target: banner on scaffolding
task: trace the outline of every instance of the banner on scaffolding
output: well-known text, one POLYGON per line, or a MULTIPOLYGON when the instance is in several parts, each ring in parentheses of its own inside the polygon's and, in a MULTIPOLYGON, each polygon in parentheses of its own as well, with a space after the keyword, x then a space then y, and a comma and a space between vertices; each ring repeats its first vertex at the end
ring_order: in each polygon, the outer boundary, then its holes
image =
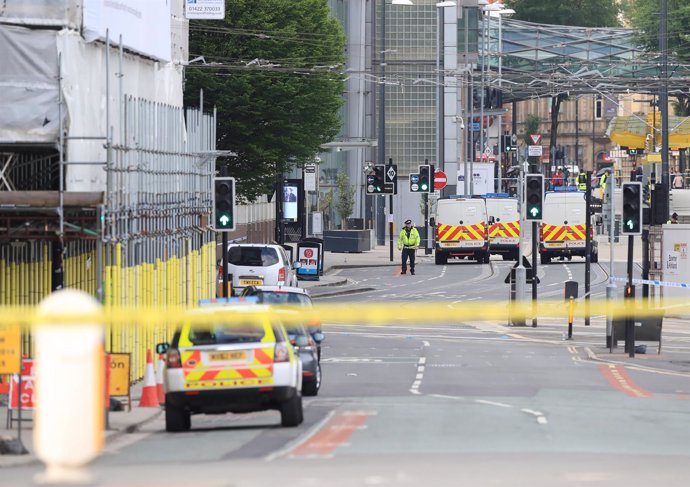
POLYGON ((84 36, 87 41, 106 40, 106 31, 112 44, 118 44, 121 35, 123 46, 141 54, 166 62, 171 61, 171 3, 167 0, 84 0, 84 36))

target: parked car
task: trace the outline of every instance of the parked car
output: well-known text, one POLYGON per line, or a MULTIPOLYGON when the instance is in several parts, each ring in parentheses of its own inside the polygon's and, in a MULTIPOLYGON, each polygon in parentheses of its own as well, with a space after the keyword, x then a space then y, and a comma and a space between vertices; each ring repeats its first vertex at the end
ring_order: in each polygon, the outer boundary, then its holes
MULTIPOLYGON (((201 307, 191 312, 174 335, 171 343, 159 343, 156 348, 157 353, 166 353, 166 364, 164 376, 166 430, 170 432, 190 430, 192 414, 242 413, 275 409, 280 410, 282 426, 297 426, 303 422, 302 399, 302 363, 289 340, 287 331, 278 320, 270 319, 268 314, 258 314, 256 305, 232 305, 201 307)), ((295 345, 299 348, 309 346, 305 337, 295 337, 295 345)))
MULTIPOLYGON (((244 288, 240 294, 241 297, 255 297, 258 303, 274 305, 293 305, 311 308, 313 305, 311 298, 307 290, 302 288, 289 286, 256 286, 252 285, 244 288)), ((323 333, 321 322, 318 318, 311 316, 303 324, 316 344, 317 357, 320 361, 321 355, 321 344, 325 337, 323 333)))
MULTIPOLYGON (((238 295, 247 285, 274 285, 299 286, 296 273, 285 249, 279 245, 271 244, 230 244, 227 250, 228 254, 228 281, 233 295, 238 295)), ((217 296, 222 296, 222 262, 218 264, 218 285, 217 296)))
POLYGON ((291 310, 280 310, 279 314, 285 316, 283 323, 288 334, 288 337, 299 357, 302 363, 302 392, 304 396, 317 396, 322 380, 322 374, 318 352, 318 348, 316 342, 300 321, 298 312, 291 310))

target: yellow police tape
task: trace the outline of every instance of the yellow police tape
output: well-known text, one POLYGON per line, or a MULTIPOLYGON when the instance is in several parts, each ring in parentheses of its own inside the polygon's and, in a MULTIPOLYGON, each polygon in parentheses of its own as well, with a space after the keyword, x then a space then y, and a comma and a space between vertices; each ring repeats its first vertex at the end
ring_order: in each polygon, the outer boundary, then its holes
MULTIPOLYGON (((132 326, 142 329, 152 329, 162 324, 177 325, 187 322, 202 324, 214 323, 221 319, 230 321, 246 317, 261 316, 278 319, 284 322, 296 322, 307 323, 314 320, 324 324, 370 325, 448 323, 521 320, 530 319, 534 316, 541 318, 568 318, 569 307, 562 301, 543 300, 533 304, 530 300, 515 305, 504 301, 476 301, 464 303, 450 303, 446 301, 367 303, 316 304, 313 308, 252 306, 218 305, 200 308, 168 307, 105 308, 99 313, 82 313, 72 310, 57 314, 40 314, 37 307, 0 307, 0 325, 18 324, 25 328, 40 324, 52 324, 73 325, 98 323, 110 325, 132 326)), ((593 317, 609 315, 618 319, 633 316, 637 318, 668 315, 679 316, 690 316, 690 302, 685 300, 665 301, 663 307, 647 307, 638 302, 617 300, 610 303, 605 300, 577 301, 574 312, 575 318, 583 318, 588 314, 593 317)))

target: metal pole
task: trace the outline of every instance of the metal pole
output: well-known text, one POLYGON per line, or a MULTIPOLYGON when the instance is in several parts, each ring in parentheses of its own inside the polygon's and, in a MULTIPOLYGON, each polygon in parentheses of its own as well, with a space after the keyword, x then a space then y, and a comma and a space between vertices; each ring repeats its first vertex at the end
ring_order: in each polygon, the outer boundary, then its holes
MULTIPOLYGON (((628 280, 625 299, 630 302, 626 307, 630 310, 634 297, 634 292, 632 280, 633 266, 633 259, 634 239, 634 235, 628 235, 628 251, 627 268, 628 280)), ((632 359, 635 355, 635 328, 634 315, 631 310, 626 317, 626 350, 632 359)))
POLYGON ((523 202, 524 198, 524 165, 521 165, 519 171, 518 194, 520 221, 520 227, 521 229, 519 238, 518 259, 518 264, 515 275, 516 277, 516 290, 515 301, 519 304, 524 300, 524 296, 526 280, 526 269, 523 264, 523 238, 525 225, 524 214, 524 206, 523 202))
POLYGON ((586 191, 585 195, 586 203, 586 215, 585 232, 586 230, 585 241, 586 244, 585 253, 585 326, 590 326, 590 292, 591 270, 591 249, 592 251, 591 234, 591 171, 587 171, 586 191))
MULTIPOLYGON (((470 155, 469 178, 469 194, 471 197, 474 193, 473 174, 473 165, 476 152, 475 143, 475 136, 473 128, 474 120, 474 83, 472 74, 470 74, 470 95, 469 99, 470 107, 470 112, 469 135, 471 143, 470 144, 470 155)), ((479 126, 482 131, 481 122, 480 122, 479 126)))
POLYGON ((393 218, 393 194, 389 194, 389 232, 390 254, 390 262, 394 262, 394 250, 393 233, 394 229, 393 218))
MULTIPOLYGON (((643 258, 642 266, 642 280, 649 280, 650 257, 649 238, 649 230, 645 228, 642 232, 642 253, 643 251, 642 260, 643 258)), ((645 283, 642 288, 643 295, 645 306, 649 295, 649 285, 645 283)))
MULTIPOLYGON (((503 116, 499 114, 498 119, 498 185, 497 192, 503 192, 502 178, 503 150, 502 137, 504 133, 502 124, 503 120, 503 116)), ((502 99, 502 59, 503 55, 502 32, 502 14, 499 13, 498 18, 498 65, 498 81, 499 91, 501 94, 501 101, 502 99)), ((503 109, 502 104, 499 108, 503 109)))
POLYGON ((425 255, 431 255, 431 250, 429 247, 429 202, 428 193, 423 193, 424 205, 424 241, 425 255))
MULTIPOLYGON (((661 0, 660 25, 659 35, 661 55, 661 85, 659 101, 662 121, 662 147, 661 151, 662 161, 662 175, 661 182, 668 187, 670 186, 669 171, 669 148, 668 91, 668 34, 667 30, 668 8, 668 0, 661 0)), ((662 216, 665 222, 668 218, 668 213, 662 216)), ((668 208, 668 203, 663 207, 668 208)))
MULTIPOLYGON (((386 24, 385 20, 386 12, 386 0, 381 0, 381 17, 380 22, 381 38, 379 94, 378 152, 377 160, 379 164, 385 164, 385 145, 386 141, 385 132, 385 97, 386 87, 385 70, 386 64, 385 60, 386 38, 386 24)), ((377 199, 377 204, 380 209, 379 214, 381 222, 380 226, 382 235, 379 241, 380 245, 385 243, 385 198, 377 199)))
MULTIPOLYGON (((465 125, 467 133, 465 141, 470 141, 464 151, 464 194, 465 196, 469 194, 469 180, 467 155, 471 150, 473 133, 472 128, 472 124, 473 122, 471 118, 465 117, 465 125)), ((464 23, 464 59, 466 64, 469 54, 468 50, 469 36, 469 26, 468 15, 463 13, 464 23)), ((468 81, 465 85, 466 89, 466 97, 467 99, 465 104, 466 110, 463 114, 471 113, 472 96, 471 85, 468 80, 471 79, 471 72, 467 70, 468 81)), ((459 9, 463 7, 458 5, 459 9)), ((457 137, 461 137, 459 133, 457 137)))
POLYGON ((579 96, 575 96, 575 127, 576 131, 575 138, 575 162, 577 166, 581 169, 579 161, 579 96))
MULTIPOLYGON (((615 205, 611 204, 610 209, 609 249, 610 251, 609 262, 609 281, 606 290, 607 302, 611 304, 615 298, 616 286, 614 279, 614 249, 615 227, 615 205)), ((607 314, 607 326, 606 345, 612 353, 613 345, 612 337, 613 333, 613 320, 612 315, 609 311, 607 314)), ((615 174, 612 170, 606 183, 611 185, 612 190, 615 186, 615 174)), ((591 185, 591 172, 588 172, 588 184, 591 185)))
MULTIPOLYGON (((481 41, 480 90, 480 119, 479 126, 480 130, 479 135, 479 158, 481 163, 484 153, 484 133, 485 129, 484 124, 485 86, 485 64, 486 42, 486 16, 483 10, 481 10, 481 35, 482 43, 481 41)), ((472 178, 472 194, 474 194, 473 177, 472 178)))
POLYGON ((532 281, 532 313, 533 317, 532 322, 532 327, 537 327, 536 305, 538 296, 537 293, 537 265, 538 243, 538 222, 533 220, 532 225, 532 268, 533 272, 532 281))

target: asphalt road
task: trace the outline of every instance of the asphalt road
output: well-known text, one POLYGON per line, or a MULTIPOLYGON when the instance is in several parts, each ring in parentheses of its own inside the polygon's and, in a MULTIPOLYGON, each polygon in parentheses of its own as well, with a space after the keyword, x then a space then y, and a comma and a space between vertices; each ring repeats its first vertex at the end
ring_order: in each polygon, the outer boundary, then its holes
MULTIPOLYGON (((305 423, 297 428, 280 428, 278 412, 193 417, 191 433, 165 434, 162 417, 114 441, 91 467, 97 486, 363 486, 367 485, 582 486, 686 486, 690 465, 690 367, 668 370, 650 366, 641 355, 637 367, 591 354, 602 343, 604 330, 599 322, 588 328, 578 324, 573 341, 563 341, 564 323, 549 322, 533 327, 509 327, 494 323, 466 323, 420 326, 325 326, 327 337, 323 350, 323 386, 317 398, 305 398, 305 423)), ((372 288, 368 292, 321 298, 320 302, 400 302, 401 312, 418 301, 432 299, 451 306, 467 301, 505 299, 508 287, 503 281, 512 263, 493 260, 490 266, 458 261, 447 265, 419 264, 416 275, 401 276, 394 267, 342 270, 353 288, 372 288)), ((584 265, 579 258, 540 267, 540 297, 561 299, 565 279, 584 280, 584 265)), ((690 362, 690 337, 683 322, 671 322, 663 345, 672 349, 681 362, 690 362)), ((0 470, 0 485, 27 486, 40 466, 0 470)), ((595 294, 605 294, 608 266, 592 265, 592 288, 595 294)))

